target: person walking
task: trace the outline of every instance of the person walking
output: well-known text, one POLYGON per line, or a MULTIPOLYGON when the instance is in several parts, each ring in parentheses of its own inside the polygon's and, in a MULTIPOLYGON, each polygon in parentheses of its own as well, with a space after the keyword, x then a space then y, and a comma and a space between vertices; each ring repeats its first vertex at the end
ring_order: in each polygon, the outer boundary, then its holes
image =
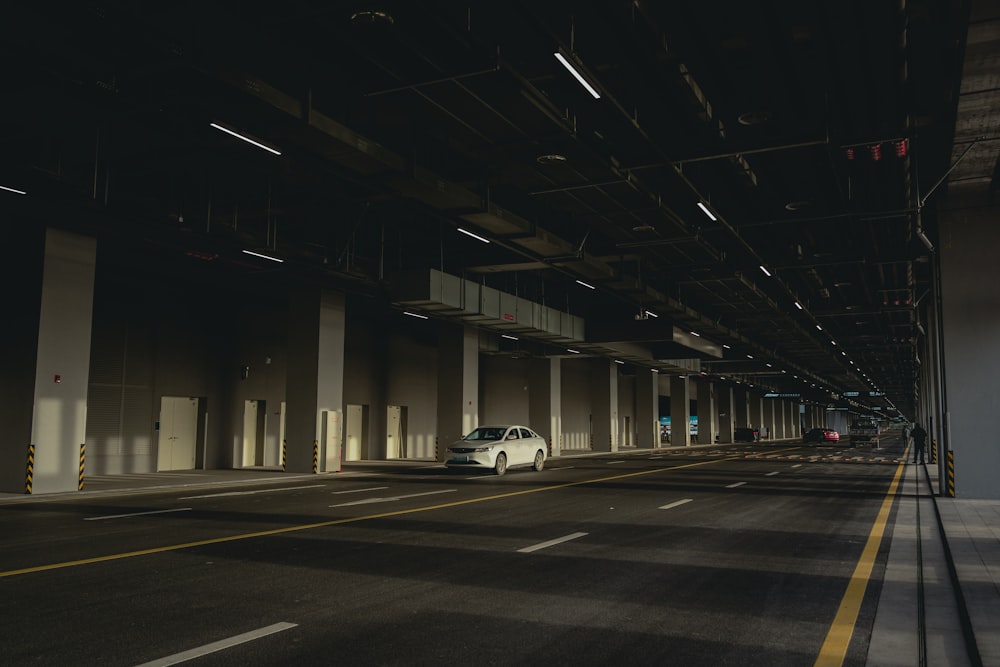
POLYGON ((914 427, 910 434, 913 440, 914 446, 913 462, 914 464, 918 463, 918 455, 919 457, 919 463, 923 464, 925 461, 925 446, 927 433, 918 422, 914 427))

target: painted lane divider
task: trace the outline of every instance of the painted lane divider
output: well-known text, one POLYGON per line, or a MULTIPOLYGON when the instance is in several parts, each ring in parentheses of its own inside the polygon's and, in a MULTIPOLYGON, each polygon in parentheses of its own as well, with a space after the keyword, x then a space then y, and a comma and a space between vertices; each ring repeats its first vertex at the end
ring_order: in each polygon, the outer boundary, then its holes
POLYGON ((797 468, 802 467, 802 464, 795 464, 790 467, 794 468, 797 468))
POLYGON ((744 481, 741 482, 737 482, 726 486, 725 488, 736 488, 746 484, 748 483, 744 481))
POLYGON ((322 483, 317 485, 313 485, 290 487, 271 489, 265 489, 249 491, 227 492, 184 497, 178 499, 180 500, 191 499, 200 499, 222 497, 239 496, 286 491, 290 491, 302 489, 321 488, 327 486, 322 483))
POLYGON ((608 465, 612 465, 624 463, 627 462, 624 460, 618 460, 614 461, 609 461, 605 463, 608 465))
POLYGON ((85 518, 86 521, 93 521, 122 518, 128 518, 138 516, 160 514, 187 511, 191 511, 193 508, 179 508, 175 509, 158 510, 115 515, 111 515, 85 518))
POLYGON ((195 659, 210 654, 296 627, 296 623, 281 622, 262 628, 198 647, 190 650, 141 664, 136 667, 166 667, 195 659))
POLYGON ((350 517, 344 517, 265 530, 227 535, 195 541, 169 544, 138 550, 100 555, 68 561, 55 562, 8 570, 0 570, 0 579, 19 576, 160 554, 211 545, 256 539, 296 532, 306 531, 432 511, 479 503, 490 502, 532 494, 543 493, 592 484, 603 483, 707 466, 739 459, 735 456, 724 459, 694 462, 649 470, 642 470, 595 478, 586 479, 471 498, 451 502, 350 517))
POLYGON ((455 492, 458 489, 447 489, 443 490, 417 493, 393 497, 379 498, 372 498, 334 505, 330 505, 331 508, 358 505, 371 504, 389 502, 393 502, 409 498, 455 492))
POLYGON ((779 473, 779 471, 771 471, 773 472, 766 473, 765 476, 769 476, 767 477, 778 475, 779 473))
POLYGON ((898 466, 893 479, 885 495, 862 552, 857 562, 820 651, 814 663, 814 667, 841 667, 844 662, 849 644, 855 628, 864 595, 869 583, 878 551, 884 536, 890 513, 905 466, 905 462, 898 466))
POLYGON ((529 553, 533 552, 586 536, 588 534, 584 532, 578 532, 572 534, 516 550, 520 553, 529 553))
POLYGON ((380 490, 384 490, 390 487, 382 486, 380 487, 374 487, 359 489, 347 490, 332 492, 333 495, 348 494, 366 492, 380 490))
POLYGON ((657 509, 666 510, 671 509, 688 503, 693 501, 695 499, 688 498, 686 499, 679 500, 660 507, 657 509))

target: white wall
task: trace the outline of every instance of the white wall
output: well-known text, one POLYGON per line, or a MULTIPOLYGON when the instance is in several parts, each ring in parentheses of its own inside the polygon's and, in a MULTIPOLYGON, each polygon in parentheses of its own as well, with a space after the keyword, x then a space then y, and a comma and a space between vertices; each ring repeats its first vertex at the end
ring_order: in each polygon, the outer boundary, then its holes
POLYGON ((482 424, 493 424, 516 423, 528 425, 539 431, 541 427, 529 424, 530 387, 529 382, 529 360, 491 355, 480 355, 480 416, 482 424))
POLYGON ((426 339, 411 339, 403 335, 392 334, 388 340, 387 361, 389 371, 387 385, 386 401, 388 405, 407 406, 406 447, 407 458, 434 458, 437 427, 437 368, 438 358, 436 342, 426 339))
MULTIPOLYGON (((940 242, 943 334, 947 409, 950 419, 950 443, 954 452, 956 496, 961 498, 1000 499, 997 475, 1000 470, 1000 447, 997 443, 996 417, 1000 410, 1000 308, 1000 292, 997 288, 1000 270, 997 260, 1000 243, 1000 207, 948 211, 942 218, 940 242)), ((921 419, 927 429, 927 420, 924 414, 921 419)))
POLYGON ((564 359, 562 363, 562 397, 563 451, 572 450, 587 450, 591 449, 590 434, 590 420, 591 410, 590 386, 591 380, 587 359, 564 359))

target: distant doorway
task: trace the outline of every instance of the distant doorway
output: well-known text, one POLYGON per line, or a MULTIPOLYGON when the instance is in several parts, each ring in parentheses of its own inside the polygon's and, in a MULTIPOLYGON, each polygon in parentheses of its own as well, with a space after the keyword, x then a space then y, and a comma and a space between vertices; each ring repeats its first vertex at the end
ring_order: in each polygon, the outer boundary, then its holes
POLYGON ((403 459, 407 458, 406 436, 407 406, 399 406, 389 405, 387 408, 387 430, 386 459, 403 459))
POLYGON ((161 400, 157 464, 157 471, 180 470, 195 469, 198 424, 199 398, 163 396, 161 400))
POLYGON ((355 405, 347 404, 345 423, 346 430, 345 435, 345 461, 357 461, 365 458, 368 439, 368 405, 355 405))
POLYGON ((263 466, 264 462, 264 447, 266 428, 266 400, 244 400, 244 407, 242 453, 241 467, 263 466))

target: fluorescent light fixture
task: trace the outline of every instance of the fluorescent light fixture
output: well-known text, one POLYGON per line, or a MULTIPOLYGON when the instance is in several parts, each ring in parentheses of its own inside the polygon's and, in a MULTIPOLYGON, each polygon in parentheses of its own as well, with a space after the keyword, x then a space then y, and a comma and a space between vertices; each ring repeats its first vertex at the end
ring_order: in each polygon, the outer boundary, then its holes
POLYGON ((745 356, 749 359, 754 359, 754 357, 752 355, 748 354, 745 356))
POLYGON ((407 311, 403 311, 404 315, 420 319, 424 319, 425 320, 429 319, 427 316, 407 311))
POLYGON ((658 315, 652 311, 646 310, 644 314, 648 317, 658 318, 658 315))
POLYGON ((854 363, 853 360, 849 360, 849 362, 851 365, 855 365, 855 361, 854 363))
POLYGON ((842 351, 842 356, 845 356, 846 358, 847 354, 846 351, 842 351))
POLYGON ((506 334, 502 334, 501 337, 507 339, 516 341, 520 339, 519 338, 511 335, 506 334))
POLYGON ((654 373, 658 374, 659 372, 659 370, 655 368, 651 369, 651 372, 654 373))
POLYGON ((724 344, 721 346, 725 349, 733 349, 728 344, 724 344))
POLYGON ((580 280, 575 280, 576 283, 585 287, 592 290, 596 288, 595 287, 585 282, 580 280))
POLYGON ((616 364, 624 365, 625 363, 625 362, 621 360, 616 359, 614 360, 616 364))
POLYGON ((574 354, 580 354, 580 352, 578 350, 567 348, 567 351, 574 354))
POLYGON ((831 339, 831 344, 835 346, 837 345, 836 341, 831 339))
POLYGON ((822 326, 817 324, 815 326, 817 330, 821 331, 823 330, 822 326))
POLYGON ((693 331, 688 332, 692 335, 696 337, 701 337, 701 334, 698 333, 694 331, 693 331))
POLYGON ((13 188, 0 185, 0 190, 2 190, 13 193, 23 195, 28 194, 24 191, 13 188))
POLYGON ((490 244, 489 240, 483 237, 464 229, 460 227, 456 229, 462 233, 466 235, 476 239, 484 243, 490 244))
POLYGON ((772 364, 768 362, 766 362, 766 366, 769 368, 773 368, 772 364))
POLYGON ((772 275, 770 271, 763 265, 758 266, 760 269, 766 276, 771 277, 772 275))
POLYGON ((280 156, 281 152, 256 140, 227 128, 217 123, 214 122, 209 125, 214 128, 269 152, 276 155, 280 156))
POLYGON ((797 309, 802 310, 803 310, 803 306, 798 302, 797 301, 793 303, 795 305, 797 309))
POLYGON ((283 263, 285 261, 283 259, 265 254, 245 249, 242 252, 249 255, 279 263, 283 263))
POLYGON ((712 221, 717 221, 717 217, 712 213, 704 203, 699 201, 697 205, 708 218, 712 221))
POLYGON ((588 82, 565 56, 560 52, 558 51, 553 54, 555 57, 571 74, 595 99, 600 99, 600 93, 588 82))

